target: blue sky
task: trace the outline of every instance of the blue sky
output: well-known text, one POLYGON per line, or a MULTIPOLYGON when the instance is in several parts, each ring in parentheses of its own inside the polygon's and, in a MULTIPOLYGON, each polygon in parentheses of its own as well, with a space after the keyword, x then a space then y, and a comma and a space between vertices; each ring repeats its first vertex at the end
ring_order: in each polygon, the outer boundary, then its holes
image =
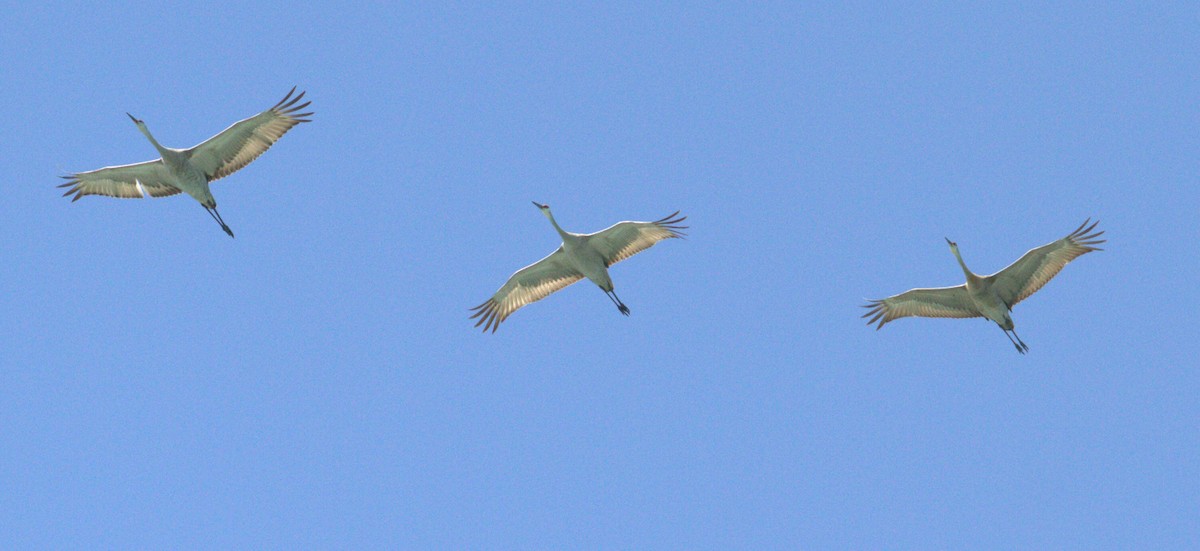
POLYGON ((1186 548, 1200 539, 1200 379, 1195 328, 1197 248, 1200 11, 1191 3, 826 4, 456 3, 350 6, 267 3, 99 6, 55 3, 6 9, 0 41, 1 162, 9 174, 0 243, 0 547, 209 548, 1186 548), (59 174, 152 159, 155 153, 124 113, 144 119, 161 143, 186 148, 275 103, 294 85, 307 92, 316 114, 249 167, 212 187, 236 240, 229 239, 190 197, 138 200, 59 198, 59 174), (1030 248, 1064 236, 1087 217, 1100 218, 1107 250, 1078 259, 1013 314, 1030 355, 1019 356, 994 324, 978 320, 901 320, 877 332, 860 320, 862 299, 963 281, 942 237, 955 240, 976 273, 994 273, 1030 248), (612 275, 633 316, 623 318, 596 287, 586 281, 517 312, 493 335, 481 335, 466 316, 513 272, 554 250, 559 238, 529 201, 548 202, 566 229, 589 233, 621 220, 652 220, 681 209, 692 230, 614 267, 612 275))

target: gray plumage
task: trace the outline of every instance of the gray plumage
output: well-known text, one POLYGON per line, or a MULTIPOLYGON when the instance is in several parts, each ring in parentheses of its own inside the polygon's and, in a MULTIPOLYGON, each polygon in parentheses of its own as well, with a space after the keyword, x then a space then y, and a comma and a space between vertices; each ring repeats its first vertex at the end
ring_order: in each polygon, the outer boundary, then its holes
POLYGON ((158 143, 141 120, 128 115, 161 155, 159 159, 134 164, 108 167, 64 176, 68 181, 60 186, 69 188, 63 196, 72 196, 72 202, 88 195, 99 195, 122 198, 165 197, 184 192, 196 199, 232 238, 233 233, 220 217, 208 183, 229 175, 246 166, 263 153, 295 125, 311 121, 305 118, 313 113, 298 113, 312 102, 297 103, 304 97, 304 91, 293 98, 294 88, 279 103, 257 115, 235 123, 215 136, 189 149, 167 148, 158 143))
POLYGON ((558 249, 543 259, 516 272, 508 280, 490 299, 470 310, 476 311, 470 318, 479 318, 476 327, 483 325, 483 331, 496 331, 501 322, 518 309, 541 299, 586 277, 602 289, 623 315, 629 315, 629 310, 615 294, 608 267, 650 247, 664 239, 684 237, 682 230, 688 227, 677 225, 687 217, 678 215, 678 211, 659 220, 651 222, 620 222, 604 230, 590 234, 577 234, 564 231, 554 219, 549 206, 533 202, 550 221, 564 242, 558 249))
POLYGON ((1104 231, 1092 233, 1098 222, 1089 224, 1090 219, 1065 237, 1029 251, 1011 265, 992 275, 978 276, 967 268, 955 243, 946 238, 967 279, 965 284, 952 287, 914 289, 882 300, 870 300, 864 307, 869 310, 862 317, 870 317, 868 324, 878 323, 877 330, 893 320, 910 316, 952 318, 986 317, 999 325, 1020 353, 1025 353, 1029 349, 1016 334, 1010 313, 1013 306, 1035 293, 1060 272, 1067 263, 1088 252, 1102 250, 1094 246, 1106 242, 1097 239, 1104 231))

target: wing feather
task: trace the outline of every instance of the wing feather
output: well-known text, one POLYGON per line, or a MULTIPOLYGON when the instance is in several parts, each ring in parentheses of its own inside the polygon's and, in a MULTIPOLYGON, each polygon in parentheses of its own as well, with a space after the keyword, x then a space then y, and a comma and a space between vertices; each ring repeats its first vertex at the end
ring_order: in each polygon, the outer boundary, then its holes
POLYGON ((297 112, 309 106, 311 102, 298 103, 304 96, 304 91, 293 98, 294 88, 274 106, 254 116, 235 123, 220 133, 188 150, 191 162, 203 171, 210 181, 225 177, 246 166, 266 151, 287 132, 299 123, 312 122, 304 117, 312 116, 313 112, 301 113, 297 112))
POLYGON ((1029 251, 1012 264, 989 277, 998 295, 1010 308, 1039 290, 1062 270, 1065 265, 1076 258, 1089 252, 1103 250, 1094 246, 1107 242, 1096 238, 1102 235, 1103 231, 1093 232, 1099 221, 1090 224, 1090 218, 1064 238, 1029 251))
POLYGON ((689 227, 677 225, 688 217, 679 215, 679 210, 654 222, 642 222, 628 221, 620 222, 602 231, 583 236, 600 251, 607 267, 612 265, 649 248, 661 240, 672 238, 682 238, 687 235, 681 231, 689 227))
POLYGON ((163 197, 181 193, 179 189, 169 183, 170 176, 161 159, 133 164, 107 167, 96 170, 62 176, 69 181, 56 187, 69 188, 62 196, 74 195, 72 202, 76 201, 85 195, 99 195, 122 198, 143 198, 147 192, 151 197, 163 197))
POLYGON ((494 333, 505 319, 521 307, 539 300, 582 279, 583 275, 569 264, 561 245, 557 250, 541 260, 514 273, 508 280, 490 299, 470 310, 476 311, 469 319, 480 318, 474 327, 483 326, 484 333, 490 330, 494 333))
POLYGON ((871 300, 863 307, 868 309, 867 313, 860 317, 869 318, 868 325, 878 322, 876 329, 880 329, 887 323, 900 318, 914 316, 944 318, 969 318, 981 316, 967 292, 965 284, 953 287, 933 288, 918 288, 881 300, 871 300))

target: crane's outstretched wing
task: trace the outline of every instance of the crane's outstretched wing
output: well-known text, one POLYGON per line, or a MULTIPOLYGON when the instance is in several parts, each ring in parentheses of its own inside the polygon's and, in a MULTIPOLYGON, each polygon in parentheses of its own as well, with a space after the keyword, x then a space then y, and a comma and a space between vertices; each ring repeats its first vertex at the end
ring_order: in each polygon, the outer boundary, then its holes
POLYGON ((967 292, 965 284, 953 287, 933 288, 918 288, 881 300, 872 300, 862 307, 870 309, 862 317, 874 316, 866 323, 870 325, 878 321, 877 331, 887 323, 896 319, 910 316, 952 318, 969 318, 981 316, 967 292))
POLYGON ((688 227, 678 225, 686 216, 677 217, 679 210, 668 216, 654 222, 634 222, 628 221, 620 222, 602 231, 586 235, 589 244, 593 245, 601 254, 607 267, 649 248, 659 241, 670 238, 681 238, 687 235, 679 231, 688 227))
POLYGON ((178 194, 181 190, 168 183, 169 175, 161 159, 134 164, 108 167, 92 171, 62 176, 69 181, 56 187, 70 187, 62 196, 74 195, 72 202, 76 201, 85 195, 101 195, 122 198, 144 198, 146 193, 153 197, 162 197, 178 194))
POLYGON ((993 279, 992 285, 1001 299, 1009 308, 1033 294, 1059 273, 1065 265, 1074 259, 1089 252, 1103 250, 1093 246, 1106 242, 1095 238, 1105 233, 1102 231, 1091 233, 1099 221, 1088 225, 1090 218, 1066 237, 1031 250, 1009 266, 989 277, 993 279))
POLYGON ((314 113, 296 113, 308 106, 311 102, 295 105, 305 96, 303 91, 293 99, 294 87, 285 98, 271 108, 257 115, 235 123, 220 133, 188 150, 191 162, 203 171, 211 181, 227 176, 249 164, 268 149, 289 130, 297 124, 311 121, 305 118, 314 113))
POLYGON ((541 260, 514 273, 504 285, 488 300, 482 304, 470 309, 476 311, 469 319, 480 318, 475 327, 484 326, 483 331, 496 331, 500 323, 519 308, 543 298, 578 281, 585 276, 569 264, 561 245, 557 250, 541 260))

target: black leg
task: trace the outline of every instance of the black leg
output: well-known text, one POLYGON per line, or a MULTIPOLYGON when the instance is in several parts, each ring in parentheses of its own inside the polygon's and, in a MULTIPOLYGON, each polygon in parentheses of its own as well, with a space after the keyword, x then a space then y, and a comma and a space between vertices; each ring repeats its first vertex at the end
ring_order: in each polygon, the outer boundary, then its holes
POLYGON ((1004 333, 1009 339, 1011 344, 1012 343, 1019 353, 1025 354, 1025 350, 1013 340, 1013 337, 1009 335, 1009 330, 1002 329, 1004 333))
POLYGON ((215 207, 209 207, 202 205, 210 215, 232 239, 234 235, 230 228, 224 223, 220 216, 215 207))
POLYGON ((616 295, 614 291, 606 291, 606 295, 611 299, 618 308, 621 313, 626 316, 630 316, 630 311, 627 306, 624 305, 616 295))
POLYGON ((1015 329, 1011 330, 1011 331, 1017 342, 1022 349, 1027 352, 1029 348, 1019 337, 1015 332, 1015 329))

